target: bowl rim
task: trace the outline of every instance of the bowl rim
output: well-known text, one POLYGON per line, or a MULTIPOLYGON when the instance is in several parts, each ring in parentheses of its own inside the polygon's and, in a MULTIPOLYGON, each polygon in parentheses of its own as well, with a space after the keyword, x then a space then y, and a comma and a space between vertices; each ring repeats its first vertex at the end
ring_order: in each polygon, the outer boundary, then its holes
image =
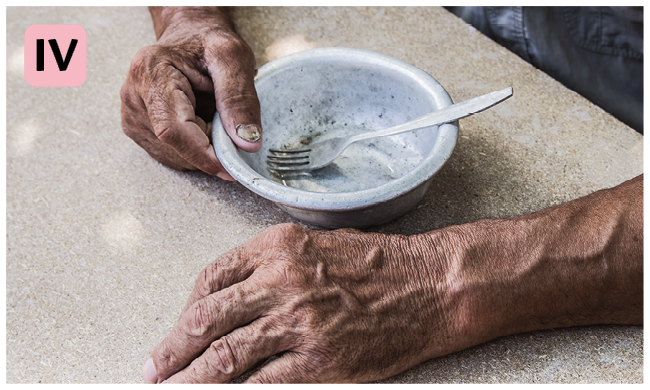
MULTIPOLYGON (((441 125, 438 129, 438 137, 431 152, 415 169, 401 177, 373 188, 350 192, 312 192, 282 185, 266 178, 248 166, 240 156, 241 151, 229 137, 222 124, 217 112, 213 119, 212 132, 213 146, 218 159, 229 174, 245 187, 261 196, 280 204, 299 209, 323 211, 342 211, 359 209, 391 200, 407 193, 431 179, 442 167, 449 158, 457 142, 458 130, 457 122, 441 125)), ((348 62, 352 60, 386 67, 413 79, 428 91, 439 109, 453 104, 449 94, 431 75, 409 63, 384 54, 362 49, 344 48, 335 47, 310 49, 282 57, 266 64, 259 68, 254 82, 271 76, 287 67, 323 60, 348 62)))

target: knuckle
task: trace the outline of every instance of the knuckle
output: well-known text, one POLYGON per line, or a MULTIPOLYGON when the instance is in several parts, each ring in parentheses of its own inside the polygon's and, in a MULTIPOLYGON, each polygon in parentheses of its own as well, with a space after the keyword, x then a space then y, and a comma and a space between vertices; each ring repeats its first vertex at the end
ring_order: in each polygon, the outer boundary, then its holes
POLYGON ((267 229, 268 234, 273 241, 278 241, 283 242, 291 238, 304 234, 307 229, 297 224, 289 223, 284 223, 282 224, 275 225, 267 229))
POLYGON ((138 136, 139 132, 138 130, 133 127, 134 126, 123 125, 122 128, 124 134, 129 137, 129 138, 134 139, 138 136))
POLYGON ((143 119, 143 115, 135 110, 130 104, 132 102, 124 101, 123 99, 121 110, 121 118, 122 132, 130 138, 137 142, 143 138, 143 131, 146 131, 147 123, 143 119))
POLYGON ((260 110, 260 106, 259 99, 257 95, 254 91, 254 89, 249 89, 253 92, 249 93, 243 93, 245 92, 229 95, 223 99, 218 102, 219 105, 222 110, 227 110, 242 109, 252 115, 260 110))
POLYGON ((235 33, 229 30, 220 28, 213 28, 207 27, 198 33, 204 38, 204 46, 206 49, 208 55, 215 55, 219 57, 224 56, 236 56, 240 58, 255 59, 252 51, 248 44, 235 33))
POLYGON ((248 263, 250 256, 245 247, 243 246, 239 246, 230 250, 222 255, 213 262, 209 268, 215 280, 220 280, 224 274, 232 273, 241 271, 242 265, 248 263))
POLYGON ((311 245, 311 241, 310 230, 299 225, 287 223, 283 224, 277 225, 269 232, 270 246, 274 251, 279 251, 281 255, 294 259, 307 252, 308 247, 311 245))
POLYGON ((202 296, 206 296, 210 294, 212 289, 211 287, 212 285, 213 266, 209 264, 209 266, 203 269, 199 275, 196 285, 197 290, 202 296))
POLYGON ((234 375, 239 369, 239 363, 236 357, 236 355, 232 348, 232 344, 228 340, 225 336, 215 341, 211 345, 211 347, 214 359, 211 363, 213 365, 212 369, 227 375, 234 375))
POLYGON ((171 65, 173 60, 173 48, 158 44, 142 48, 138 51, 130 63, 129 74, 126 82, 145 89, 163 81, 164 79, 166 83, 171 82, 177 84, 181 82, 183 78, 179 72, 171 65))
POLYGON ((156 116, 152 123, 153 132, 159 140, 168 145, 178 152, 182 154, 184 151, 180 149, 180 140, 182 137, 181 133, 182 129, 179 125, 166 118, 160 118, 160 116, 155 113, 159 110, 151 106, 149 110, 150 114, 156 116))
POLYGON ((146 111, 143 100, 136 91, 133 78, 129 75, 120 90, 121 110, 122 118, 128 120, 132 120, 144 114, 146 115, 146 111))
POLYGON ((152 357, 154 361, 157 373, 159 378, 166 378, 168 375, 168 373, 175 371, 179 364, 179 360, 174 352, 175 350, 172 346, 165 342, 162 343, 163 348, 161 349, 152 357))
POLYGON ((218 279, 220 266, 216 262, 209 265, 201 271, 196 283, 196 289, 198 293, 202 296, 207 296, 211 294, 216 291, 215 284, 218 279))
POLYGON ((160 123, 162 124, 158 126, 154 126, 154 132, 158 139, 164 143, 170 145, 174 144, 177 137, 177 132, 175 127, 170 124, 160 123))
POLYGON ((296 270, 301 269, 300 260, 307 253, 310 242, 310 230, 301 226, 296 224, 287 223, 277 225, 267 228, 259 238, 257 245, 263 249, 263 258, 271 260, 269 274, 277 283, 301 284, 304 278, 302 274, 296 270))
POLYGON ((167 74, 170 68, 168 61, 166 60, 167 54, 165 48, 157 45, 142 48, 138 51, 131 61, 127 78, 120 92, 122 101, 132 106, 137 102, 136 97, 149 106, 157 95, 163 93, 163 91, 157 91, 156 85, 169 78, 167 74))
POLYGON ((188 334, 198 338, 205 338, 210 335, 214 327, 214 312, 210 307, 205 300, 199 300, 193 304, 189 311, 188 326, 188 334))
POLYGON ((147 69, 149 69, 154 62, 154 58, 156 58, 159 53, 159 50, 157 46, 147 46, 147 47, 140 48, 131 61, 129 71, 134 75, 139 75, 144 74, 147 69))
POLYGON ((128 105, 129 106, 133 106, 133 97, 132 88, 130 83, 128 79, 127 80, 123 85, 120 90, 120 98, 123 103, 128 105))

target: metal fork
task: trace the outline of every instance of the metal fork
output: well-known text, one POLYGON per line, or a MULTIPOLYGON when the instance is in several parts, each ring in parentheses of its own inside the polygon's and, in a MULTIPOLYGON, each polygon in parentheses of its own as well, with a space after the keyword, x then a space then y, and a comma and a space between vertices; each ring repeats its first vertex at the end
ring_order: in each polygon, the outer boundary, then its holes
POLYGON ((499 91, 493 92, 446 107, 403 124, 379 131, 369 132, 353 136, 333 138, 313 143, 306 148, 286 149, 278 149, 270 148, 267 158, 267 169, 272 173, 281 175, 319 169, 329 164, 334 160, 352 143, 371 138, 387 136, 452 122, 482 111, 491 107, 512 96, 514 90, 510 87, 499 91))

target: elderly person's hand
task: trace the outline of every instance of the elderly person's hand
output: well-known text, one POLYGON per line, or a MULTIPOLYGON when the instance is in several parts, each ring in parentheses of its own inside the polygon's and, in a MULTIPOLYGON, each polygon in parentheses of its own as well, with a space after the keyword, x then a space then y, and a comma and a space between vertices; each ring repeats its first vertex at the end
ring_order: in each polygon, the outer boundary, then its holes
POLYGON ((448 353, 457 348, 449 342, 457 338, 451 325, 453 313, 447 311, 447 280, 441 270, 448 267, 439 259, 419 250, 430 246, 414 237, 365 234, 355 230, 316 231, 289 224, 269 228, 245 245, 222 256, 202 272, 176 326, 171 333, 151 354, 158 374, 153 373, 151 363, 144 369, 147 381, 188 382, 228 382, 276 353, 281 355, 250 376, 248 382, 359 382, 390 376, 432 356, 448 353))
POLYGON ((380 379, 399 373, 427 359, 457 351, 502 336, 527 331, 588 324, 643 324, 643 175, 620 185, 546 210, 506 220, 485 220, 413 236, 385 235, 354 230, 318 231, 287 224, 271 227, 247 243, 223 255, 201 273, 175 328, 154 350, 142 373, 147 382, 227 382, 264 363, 269 356, 278 356, 254 371, 247 382, 356 382, 380 379))
POLYGON ((255 60, 252 51, 236 33, 225 10, 214 7, 151 7, 151 12, 158 43, 140 50, 133 59, 126 81, 121 90, 122 106, 122 124, 124 132, 158 161, 175 169, 186 170, 199 169, 207 173, 229 180, 233 180, 219 162, 210 143, 211 128, 205 123, 211 121, 216 109, 226 130, 237 146, 246 151, 255 152, 261 148, 261 128, 259 103, 254 86, 255 60))
POLYGON ((450 353, 502 336, 527 331, 588 324, 642 324, 643 318, 643 176, 563 205, 507 220, 485 220, 413 236, 385 235, 354 230, 316 231, 289 224, 271 227, 247 243, 223 255, 201 273, 175 328, 154 350, 142 373, 147 382, 228 382, 276 355, 248 378, 247 382, 361 382, 389 377, 428 359, 450 353))

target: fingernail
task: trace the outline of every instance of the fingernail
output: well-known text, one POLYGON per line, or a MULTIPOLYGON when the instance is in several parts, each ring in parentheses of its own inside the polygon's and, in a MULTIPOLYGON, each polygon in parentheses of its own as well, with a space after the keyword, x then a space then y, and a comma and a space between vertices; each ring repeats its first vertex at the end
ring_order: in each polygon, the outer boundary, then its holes
POLYGON ((259 130, 256 125, 241 125, 241 124, 236 127, 237 136, 244 140, 251 142, 256 142, 261 138, 259 130))
POLYGON ((146 362, 143 368, 143 379, 148 383, 156 383, 158 379, 155 367, 151 358, 149 358, 146 362))

